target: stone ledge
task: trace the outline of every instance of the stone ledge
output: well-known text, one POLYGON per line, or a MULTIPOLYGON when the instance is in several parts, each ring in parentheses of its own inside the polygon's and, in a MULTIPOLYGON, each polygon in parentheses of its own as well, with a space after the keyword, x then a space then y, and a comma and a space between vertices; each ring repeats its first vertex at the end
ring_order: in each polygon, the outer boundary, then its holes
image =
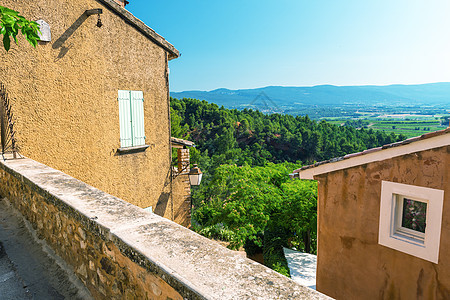
POLYGON ((142 146, 124 147, 118 148, 117 151, 120 154, 126 154, 140 152, 144 152, 148 147, 149 149, 150 145, 140 145, 142 146))
POLYGON ((64 212, 78 220, 94 234, 106 241, 110 241, 116 245, 124 255, 153 274, 161 278, 171 286, 185 298, 196 299, 330 299, 320 293, 300 285, 262 265, 242 257, 236 253, 175 223, 126 202, 92 187, 61 172, 29 159, 6 160, 0 163, 0 167, 18 179, 30 186, 64 212))

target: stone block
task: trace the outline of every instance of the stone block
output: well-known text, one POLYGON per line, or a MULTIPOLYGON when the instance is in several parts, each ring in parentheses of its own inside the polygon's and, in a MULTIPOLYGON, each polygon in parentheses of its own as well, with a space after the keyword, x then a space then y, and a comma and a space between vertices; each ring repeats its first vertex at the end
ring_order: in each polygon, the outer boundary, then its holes
POLYGON ((86 267, 83 263, 81 266, 77 268, 76 272, 80 275, 84 277, 87 277, 87 272, 86 267))
POLYGON ((86 239, 86 235, 84 230, 80 227, 78 229, 79 237, 80 235, 81 239, 85 240, 86 239))

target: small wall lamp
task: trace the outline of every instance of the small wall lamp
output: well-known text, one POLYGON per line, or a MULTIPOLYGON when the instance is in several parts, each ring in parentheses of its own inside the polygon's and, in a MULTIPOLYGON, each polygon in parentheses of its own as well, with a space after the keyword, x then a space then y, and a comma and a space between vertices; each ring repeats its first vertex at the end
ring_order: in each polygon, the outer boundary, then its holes
MULTIPOLYGON (((190 185, 195 186, 201 185, 200 184, 202 179, 202 175, 203 175, 197 164, 194 164, 192 170, 191 168, 188 174, 190 185)), ((184 172, 189 166, 190 165, 187 165, 173 177, 174 179, 176 178, 184 172)))
POLYGON ((98 16, 98 20, 96 26, 100 28, 101 27, 103 26, 100 16, 103 12, 102 9, 98 8, 99 9, 94 9, 86 10, 85 13, 88 17, 89 16, 97 14, 98 16))
POLYGON ((203 175, 201 171, 198 167, 195 163, 193 167, 188 174, 189 176, 189 180, 191 185, 196 186, 200 185, 202 179, 202 175, 203 175))

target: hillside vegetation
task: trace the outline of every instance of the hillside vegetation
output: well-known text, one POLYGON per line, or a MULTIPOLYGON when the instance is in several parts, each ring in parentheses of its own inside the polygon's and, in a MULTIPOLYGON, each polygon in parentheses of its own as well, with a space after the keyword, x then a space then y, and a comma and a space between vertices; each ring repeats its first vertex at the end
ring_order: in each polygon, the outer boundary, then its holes
POLYGON ((221 164, 231 164, 255 166, 264 166, 267 162, 280 163, 285 161, 289 162, 310 163, 335 157, 402 140, 406 137, 402 135, 389 134, 371 129, 357 129, 350 126, 341 126, 323 121, 317 122, 306 116, 297 116, 278 114, 264 114, 258 111, 249 109, 239 110, 220 107, 215 104, 190 98, 178 99, 171 98, 172 126, 172 136, 193 140, 197 146, 193 154, 195 159, 205 168, 209 168, 212 163, 215 167, 221 164))
POLYGON ((171 98, 172 136, 194 141, 197 146, 191 150, 191 163, 197 163, 205 174, 201 186, 192 190, 193 212, 193 229, 206 236, 229 242, 229 248, 237 249, 243 246, 248 254, 263 252, 266 265, 286 275, 290 275, 282 251, 282 246, 287 246, 311 253, 316 253, 317 191, 317 184, 313 181, 291 180, 288 175, 295 169, 303 165, 394 142, 404 139, 402 135, 389 134, 371 129, 357 129, 351 126, 340 126, 323 121, 317 122, 306 116, 296 116, 277 114, 264 114, 258 111, 246 109, 242 110, 228 109, 207 102, 189 98, 181 99, 171 98))

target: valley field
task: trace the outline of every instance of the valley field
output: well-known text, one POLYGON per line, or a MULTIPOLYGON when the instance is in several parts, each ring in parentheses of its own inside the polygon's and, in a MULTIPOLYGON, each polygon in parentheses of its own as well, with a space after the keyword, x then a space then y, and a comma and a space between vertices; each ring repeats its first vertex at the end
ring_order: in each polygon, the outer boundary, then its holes
POLYGON ((449 126, 449 116, 441 115, 423 115, 401 114, 385 114, 375 117, 370 115, 366 116, 363 115, 356 118, 335 117, 323 118, 322 119, 333 124, 344 126, 350 126, 356 128, 370 128, 390 133, 391 132, 398 134, 402 134, 409 138, 415 136, 419 136, 426 133, 444 129, 449 126))

